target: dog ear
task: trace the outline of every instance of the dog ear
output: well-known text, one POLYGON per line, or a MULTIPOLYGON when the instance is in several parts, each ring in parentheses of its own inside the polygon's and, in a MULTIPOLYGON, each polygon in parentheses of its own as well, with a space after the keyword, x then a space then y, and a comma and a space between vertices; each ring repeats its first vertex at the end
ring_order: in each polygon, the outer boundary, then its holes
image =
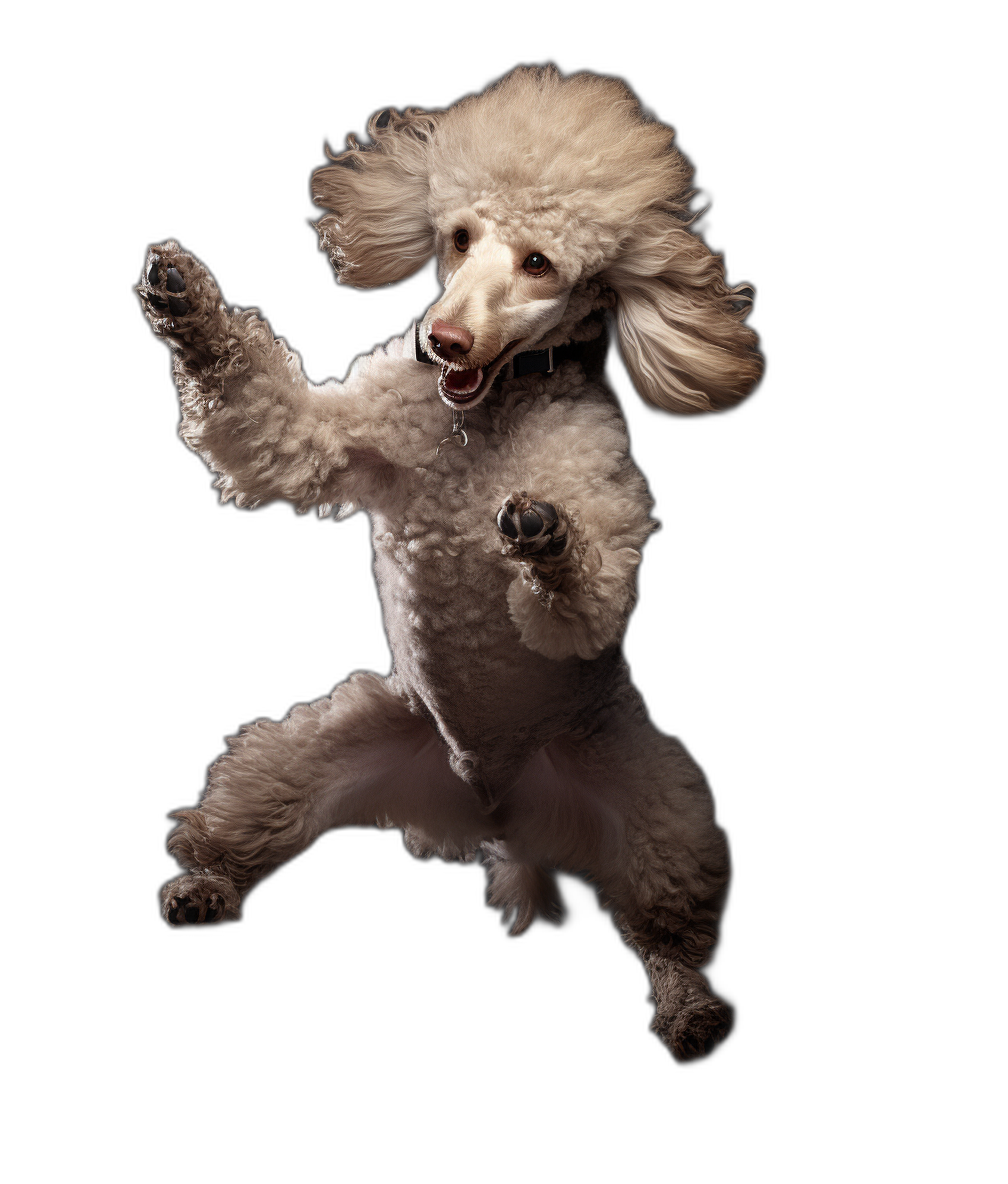
POLYGON ((732 288, 726 284, 722 258, 712 254, 700 238, 689 230, 685 220, 667 209, 653 208, 634 228, 618 259, 607 269, 606 278, 617 295, 616 320, 621 352, 639 393, 650 402, 669 411, 692 413, 724 409, 737 403, 751 391, 762 374, 763 362, 756 333, 744 324, 754 293, 748 286, 732 288))
POLYGON ((348 149, 335 155, 325 148, 332 163, 315 171, 312 177, 312 194, 314 202, 329 211, 314 225, 340 281, 367 288, 397 281, 413 273, 434 254, 434 229, 428 214, 428 150, 436 116, 413 108, 401 113, 388 108, 373 116, 367 128, 372 143, 361 146, 352 135, 347 137, 348 149))

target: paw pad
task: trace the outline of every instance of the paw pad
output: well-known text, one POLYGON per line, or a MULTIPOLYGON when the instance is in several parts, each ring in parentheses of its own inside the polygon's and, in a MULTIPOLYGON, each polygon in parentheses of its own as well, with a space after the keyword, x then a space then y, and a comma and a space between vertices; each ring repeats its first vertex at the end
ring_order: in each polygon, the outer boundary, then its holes
POLYGON ((528 538, 534 537, 541 533, 544 527, 544 523, 543 519, 537 511, 529 509, 521 513, 519 521, 522 534, 528 538))
POLYGON ((180 293, 184 293, 186 287, 184 277, 174 266, 167 266, 164 270, 164 282, 162 283, 163 260, 156 254, 151 256, 146 275, 146 287, 143 293, 145 298, 152 306, 160 311, 167 311, 173 316, 185 316, 190 310, 190 303, 180 293))
MULTIPOLYGON (((200 905, 187 896, 180 896, 171 900, 167 913, 167 921, 172 925, 193 924, 200 922, 200 905)), ((223 915, 223 909, 219 907, 221 903, 218 896, 214 893, 207 902, 203 921, 210 922, 217 920, 219 916, 223 915)))
POLYGON ((515 544, 523 555, 544 552, 552 555, 561 552, 566 542, 563 536, 553 537, 560 521, 555 507, 549 503, 534 501, 525 497, 519 497, 506 500, 497 517, 497 526, 501 533, 515 544))

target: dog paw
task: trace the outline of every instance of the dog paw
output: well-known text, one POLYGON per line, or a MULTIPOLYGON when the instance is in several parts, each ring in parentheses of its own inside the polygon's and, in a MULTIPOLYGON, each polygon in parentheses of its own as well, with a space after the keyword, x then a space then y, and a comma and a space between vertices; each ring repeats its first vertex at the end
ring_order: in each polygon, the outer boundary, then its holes
POLYGON ((135 289, 139 296, 144 310, 155 332, 200 355, 206 354, 215 356, 223 353, 227 334, 222 315, 222 298, 215 282, 205 267, 172 240, 151 248, 148 252, 140 280, 135 289))
POLYGON ((506 546, 523 558, 530 556, 557 556, 563 551, 567 541, 566 524, 562 516, 552 504, 534 500, 524 493, 516 493, 505 499, 497 515, 497 528, 506 541, 506 546))
POLYGON ((669 1016, 656 1015, 653 1026, 658 1035, 669 1048, 676 1059, 682 1061, 698 1059, 707 1055, 728 1036, 733 1026, 734 1014, 733 1008, 722 1000, 711 998, 669 1016))
POLYGON ((210 873, 192 873, 165 884, 162 890, 162 915, 169 924, 175 926, 197 924, 237 918, 239 910, 239 896, 233 885, 222 876, 210 873))

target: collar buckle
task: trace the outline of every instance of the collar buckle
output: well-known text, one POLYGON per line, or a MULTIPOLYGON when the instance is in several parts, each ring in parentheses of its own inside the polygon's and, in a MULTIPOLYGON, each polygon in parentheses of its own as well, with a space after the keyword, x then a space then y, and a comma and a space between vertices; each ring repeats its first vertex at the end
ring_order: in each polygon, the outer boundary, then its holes
POLYGON ((554 372, 554 347, 550 346, 543 349, 525 351, 514 356, 511 361, 512 377, 516 378, 535 373, 542 374, 550 374, 554 372))

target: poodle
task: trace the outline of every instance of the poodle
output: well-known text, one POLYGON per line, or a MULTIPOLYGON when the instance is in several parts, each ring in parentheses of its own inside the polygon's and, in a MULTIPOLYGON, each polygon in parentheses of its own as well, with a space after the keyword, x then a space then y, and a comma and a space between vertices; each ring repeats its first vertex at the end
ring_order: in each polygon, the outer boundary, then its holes
POLYGON ((354 362, 345 380, 314 384, 303 375, 299 358, 254 310, 229 309, 207 267, 172 241, 150 248, 137 291, 153 331, 170 344, 181 405, 181 436, 215 472, 222 498, 250 508, 278 498, 341 517, 363 507, 372 519, 375 574, 394 663, 390 675, 356 672, 325 699, 296 706, 283 721, 260 720, 241 729, 211 769, 200 805, 179 811, 167 847, 187 871, 162 889, 163 917, 177 926, 234 919, 249 888, 332 826, 399 826, 413 855, 485 862, 489 899, 520 934, 535 918, 560 919, 556 870, 587 876, 650 972, 656 1006, 654 1029, 679 1060, 704 1055, 729 1033, 733 1014, 699 970, 713 951, 729 877, 729 853, 703 774, 680 743, 652 726, 620 650, 644 544, 655 525, 647 484, 629 455, 625 420, 603 374, 610 322, 638 393, 666 411, 691 413, 730 408, 748 393, 762 374, 756 334, 745 323, 753 290, 727 285, 723 264, 690 228, 691 166, 672 144, 674 132, 644 112, 625 83, 587 73, 565 76, 552 67, 516 69, 487 90, 440 111, 384 109, 368 122, 369 143, 349 139, 312 177, 319 239, 341 282, 366 287, 398 282, 436 255, 442 294, 410 332, 354 362))

